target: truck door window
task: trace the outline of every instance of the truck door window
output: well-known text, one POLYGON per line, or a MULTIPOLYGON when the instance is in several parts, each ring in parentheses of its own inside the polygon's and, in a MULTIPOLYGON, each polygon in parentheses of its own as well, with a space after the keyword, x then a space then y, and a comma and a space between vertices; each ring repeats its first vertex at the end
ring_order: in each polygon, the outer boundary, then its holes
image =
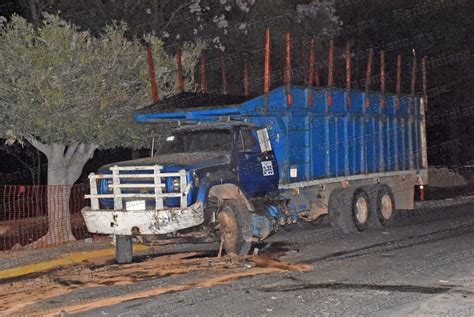
POLYGON ((242 147, 241 149, 245 152, 256 151, 257 149, 257 143, 255 137, 252 132, 251 130, 245 129, 241 129, 240 132, 242 147))

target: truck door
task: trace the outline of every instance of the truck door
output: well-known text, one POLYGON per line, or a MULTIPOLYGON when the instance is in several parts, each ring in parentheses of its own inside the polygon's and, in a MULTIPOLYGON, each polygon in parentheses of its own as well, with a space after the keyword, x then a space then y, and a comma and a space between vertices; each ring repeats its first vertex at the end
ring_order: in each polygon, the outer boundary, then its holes
POLYGON ((278 169, 274 154, 271 148, 270 142, 268 139, 268 134, 265 129, 258 130, 247 127, 242 127, 235 131, 234 137, 235 143, 235 149, 236 167, 239 183, 242 189, 248 194, 254 194, 271 192, 277 190, 279 178, 278 169))

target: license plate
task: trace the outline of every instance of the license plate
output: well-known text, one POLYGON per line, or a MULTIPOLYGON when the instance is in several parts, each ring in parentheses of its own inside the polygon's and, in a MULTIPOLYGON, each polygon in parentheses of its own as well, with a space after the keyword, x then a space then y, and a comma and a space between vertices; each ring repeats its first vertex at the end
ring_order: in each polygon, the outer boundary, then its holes
POLYGON ((146 205, 145 200, 139 200, 135 201, 126 201, 125 204, 126 210, 135 211, 140 210, 144 210, 146 209, 146 205))

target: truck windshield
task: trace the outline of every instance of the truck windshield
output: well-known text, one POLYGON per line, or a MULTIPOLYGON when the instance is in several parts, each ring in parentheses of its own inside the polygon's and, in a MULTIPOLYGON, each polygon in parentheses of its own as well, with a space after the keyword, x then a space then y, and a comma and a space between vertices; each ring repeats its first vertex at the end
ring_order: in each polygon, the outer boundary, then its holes
POLYGON ((177 132, 167 137, 164 143, 157 152, 157 154, 186 153, 208 151, 230 151, 232 142, 230 129, 216 129, 214 130, 205 130, 183 131, 177 132))

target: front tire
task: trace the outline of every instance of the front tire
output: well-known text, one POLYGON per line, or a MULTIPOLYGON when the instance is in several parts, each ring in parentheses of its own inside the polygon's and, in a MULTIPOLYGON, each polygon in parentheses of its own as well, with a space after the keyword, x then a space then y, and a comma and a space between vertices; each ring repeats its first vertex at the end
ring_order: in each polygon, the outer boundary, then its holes
POLYGON ((132 240, 132 236, 120 235, 116 235, 115 237, 116 255, 116 262, 120 264, 131 263, 133 258, 132 240))
POLYGON ((234 199, 230 199, 225 201, 221 211, 218 213, 217 218, 219 225, 219 231, 221 236, 224 240, 223 245, 224 249, 227 254, 232 253, 243 256, 248 254, 251 248, 252 234, 252 226, 250 213, 244 204, 234 199))

